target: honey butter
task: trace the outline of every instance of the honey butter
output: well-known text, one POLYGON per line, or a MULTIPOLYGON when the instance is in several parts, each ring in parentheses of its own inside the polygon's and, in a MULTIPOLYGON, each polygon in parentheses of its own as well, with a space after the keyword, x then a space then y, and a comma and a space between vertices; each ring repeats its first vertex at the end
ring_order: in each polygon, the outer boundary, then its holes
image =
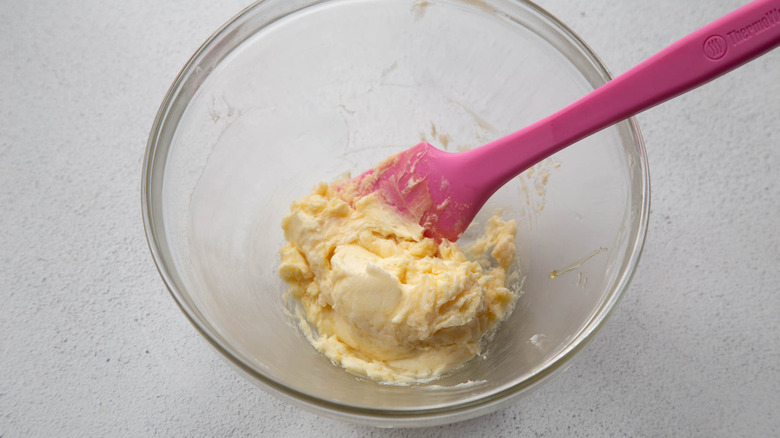
POLYGON ((514 260, 516 221, 503 221, 498 213, 488 221, 484 235, 474 243, 469 259, 459 245, 445 240, 439 243, 424 236, 422 227, 385 204, 376 193, 348 201, 340 198, 335 183, 319 183, 309 195, 292 203, 290 212, 283 220, 284 235, 288 242, 281 250, 280 276, 287 282, 291 296, 300 302, 303 315, 311 328, 307 333, 314 347, 334 362, 353 372, 382 382, 404 384, 431 380, 455 368, 481 352, 480 339, 506 316, 513 306, 517 295, 506 286, 508 271, 514 260))

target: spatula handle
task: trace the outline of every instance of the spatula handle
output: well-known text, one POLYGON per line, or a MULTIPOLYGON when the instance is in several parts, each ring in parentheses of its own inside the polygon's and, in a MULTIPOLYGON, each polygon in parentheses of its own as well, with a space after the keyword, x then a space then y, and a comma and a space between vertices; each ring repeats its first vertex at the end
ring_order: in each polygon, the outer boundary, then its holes
POLYGON ((474 154, 469 161, 472 175, 479 172, 487 178, 483 181, 492 193, 516 175, 538 162, 572 143, 716 78, 780 45, 780 0, 755 0, 744 6, 683 38, 564 109, 526 128, 470 152, 474 154))

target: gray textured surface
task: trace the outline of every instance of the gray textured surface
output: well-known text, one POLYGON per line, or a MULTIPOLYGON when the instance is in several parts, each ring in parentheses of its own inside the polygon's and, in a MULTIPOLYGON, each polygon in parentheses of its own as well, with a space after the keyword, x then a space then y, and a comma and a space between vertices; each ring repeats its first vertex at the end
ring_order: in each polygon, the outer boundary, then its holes
MULTIPOLYGON (((380 430, 322 419, 274 399, 237 376, 197 334, 168 295, 152 264, 145 242, 139 204, 141 162, 148 131, 165 90, 193 51, 219 26, 247 4, 247 0, 88 2, 0 2, 0 332, 0 436, 238 436, 255 435, 278 436, 780 436, 780 299, 778 295, 780 247, 780 206, 780 51, 776 51, 734 73, 639 117, 649 152, 653 189, 652 214, 646 250, 631 288, 605 328, 568 371, 507 410, 456 425, 419 430, 380 430)), ((740 5, 739 0, 585 2, 573 0, 538 1, 568 24, 592 46, 614 73, 621 72, 687 32, 740 5)))

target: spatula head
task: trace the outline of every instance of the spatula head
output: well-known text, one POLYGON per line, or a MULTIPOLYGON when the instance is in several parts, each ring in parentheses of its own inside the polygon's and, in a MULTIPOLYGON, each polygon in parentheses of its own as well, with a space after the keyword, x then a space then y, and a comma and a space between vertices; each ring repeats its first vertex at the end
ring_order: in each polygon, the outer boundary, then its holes
POLYGON ((452 173, 458 171, 455 167, 456 155, 437 149, 428 143, 424 142, 386 159, 374 168, 344 183, 339 190, 344 198, 350 201, 377 192, 385 202, 423 227, 427 236, 438 240, 445 239, 455 242, 472 220, 481 205, 474 207, 468 200, 464 200, 451 184, 452 173))

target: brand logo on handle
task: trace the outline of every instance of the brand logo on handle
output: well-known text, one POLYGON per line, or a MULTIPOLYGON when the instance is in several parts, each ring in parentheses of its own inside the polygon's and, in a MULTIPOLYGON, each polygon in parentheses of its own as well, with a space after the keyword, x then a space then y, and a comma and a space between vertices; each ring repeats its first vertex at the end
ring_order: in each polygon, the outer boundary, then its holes
POLYGON ((726 53, 728 48, 728 44, 726 40, 723 36, 719 35, 712 35, 705 40, 703 47, 704 54, 711 60, 718 60, 724 57, 726 53))
POLYGON ((780 24, 780 8, 773 8, 744 26, 736 28, 726 33, 731 43, 735 46, 740 44, 766 31, 770 30, 775 26, 780 24))

